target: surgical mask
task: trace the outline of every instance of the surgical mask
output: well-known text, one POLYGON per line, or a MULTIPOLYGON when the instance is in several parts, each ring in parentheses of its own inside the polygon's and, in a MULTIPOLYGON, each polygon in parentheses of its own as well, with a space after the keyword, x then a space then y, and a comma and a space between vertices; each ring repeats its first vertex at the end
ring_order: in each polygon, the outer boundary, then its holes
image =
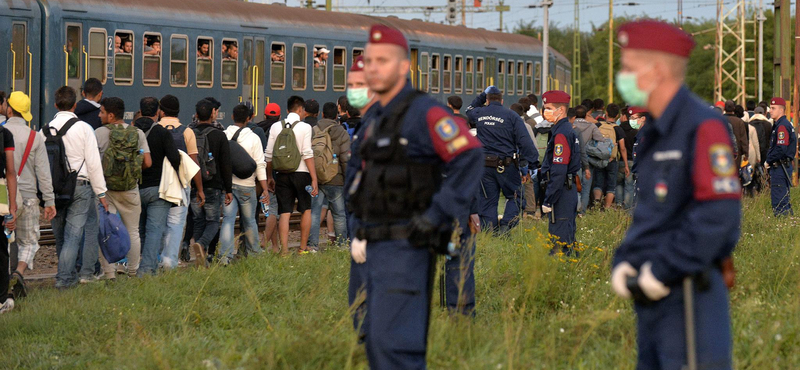
POLYGON ((646 106, 648 101, 649 95, 653 90, 645 91, 640 89, 637 82, 638 78, 637 74, 630 72, 619 72, 616 76, 615 81, 617 89, 625 102, 632 106, 646 106))
POLYGON ((635 129, 639 129, 640 127, 638 121, 639 120, 633 119, 629 119, 629 121, 628 121, 631 127, 631 128, 635 129))
POLYGON ((371 99, 369 95, 369 90, 366 86, 362 88, 351 88, 347 89, 346 93, 348 100, 349 104, 358 109, 364 108, 368 104, 371 99))
POLYGON ((621 125, 621 120, 619 119, 616 120, 616 125, 619 126, 621 125))
POLYGON ((545 120, 552 123, 556 123, 556 121, 555 110, 548 109, 544 109, 542 113, 543 116, 545 120))

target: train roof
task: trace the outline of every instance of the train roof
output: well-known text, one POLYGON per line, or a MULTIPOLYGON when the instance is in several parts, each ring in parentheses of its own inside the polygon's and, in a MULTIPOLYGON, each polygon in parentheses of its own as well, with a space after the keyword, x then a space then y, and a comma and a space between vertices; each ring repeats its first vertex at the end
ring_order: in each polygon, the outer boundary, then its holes
MULTIPOLYGON (((309 9, 273 4, 262 4, 231 0, 42 0, 48 5, 69 11, 84 13, 88 16, 101 13, 107 20, 110 15, 120 16, 127 20, 140 19, 166 25, 182 25, 186 22, 218 24, 222 26, 261 29, 268 29, 278 33, 298 30, 311 36, 336 34, 340 38, 355 41, 365 40, 369 27, 377 22, 397 28, 405 34, 411 45, 419 44, 450 47, 475 48, 475 40, 481 40, 487 52, 508 53, 518 53, 524 50, 535 55, 542 55, 542 43, 538 39, 523 35, 445 25, 417 20, 405 20, 394 17, 383 17, 309 9)), ((569 60, 551 47, 551 52, 559 62, 569 65, 569 60)), ((7 0, 15 4, 19 1, 7 0)))

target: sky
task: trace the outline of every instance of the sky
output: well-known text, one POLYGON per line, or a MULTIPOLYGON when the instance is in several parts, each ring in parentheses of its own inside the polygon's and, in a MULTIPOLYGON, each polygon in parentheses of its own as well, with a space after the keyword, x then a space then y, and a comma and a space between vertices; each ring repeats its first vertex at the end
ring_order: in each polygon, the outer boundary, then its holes
MULTIPOLYGON (((615 0, 614 16, 646 16, 673 21, 677 19, 677 0, 615 0), (642 5, 634 6, 624 6, 620 4, 634 2, 642 5)), ((520 21, 528 22, 534 20, 537 25, 542 25, 543 9, 528 9, 528 5, 538 4, 540 0, 505 0, 505 5, 510 6, 511 10, 503 13, 504 28, 511 32, 520 21)), ((608 20, 608 0, 580 0, 581 30, 590 30, 592 21, 597 26, 608 20)), ((427 6, 439 1, 443 7, 447 0, 376 0, 332 0, 334 7, 339 6, 427 6)), ((716 17, 716 0, 683 0, 683 16, 712 19, 716 17)), ((575 0, 552 0, 554 4, 550 10, 550 22, 562 26, 571 26, 574 22, 574 8, 575 0)), ((467 27, 477 28, 497 29, 499 25, 499 12, 466 14, 467 27)), ((266 3, 277 2, 285 2, 289 6, 300 6, 305 4, 305 0, 251 0, 249 1, 266 3)), ((423 13, 402 13, 395 16, 407 19, 417 18, 424 19, 423 13)), ((442 13, 433 13, 430 20, 438 22, 444 21, 446 15, 442 13)), ((484 0, 483 5, 496 5, 499 0, 484 0)), ((473 0, 466 0, 468 8, 473 4, 473 0)), ((324 0, 315 0, 316 4, 325 4, 324 0)), ((773 0, 766 0, 764 5, 771 4, 773 0)), ((387 16, 392 14, 375 14, 379 16, 387 16)), ((462 19, 459 12, 458 23, 462 19)))

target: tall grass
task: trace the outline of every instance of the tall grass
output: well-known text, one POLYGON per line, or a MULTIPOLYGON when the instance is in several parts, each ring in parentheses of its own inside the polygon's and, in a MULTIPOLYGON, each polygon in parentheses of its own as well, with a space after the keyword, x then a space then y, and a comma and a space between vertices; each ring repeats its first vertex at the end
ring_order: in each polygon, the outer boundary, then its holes
MULTIPOLYGON (((227 267, 215 266, 207 270, 184 269, 142 279, 121 279, 115 283, 97 283, 63 292, 50 289, 36 290, 11 313, 0 316, 0 368, 43 369, 66 368, 175 369, 366 369, 364 349, 356 343, 346 305, 350 254, 345 251, 331 251, 316 255, 281 258, 269 255, 253 258, 227 267)), ((630 221, 623 212, 594 213, 578 220, 578 239, 583 250, 580 258, 550 257, 545 242, 547 222, 523 221, 510 238, 496 238, 483 234, 479 236, 476 268, 478 305, 476 318, 451 317, 434 303, 428 350, 429 368, 438 369, 632 369, 636 366, 635 319, 630 303, 614 297, 608 284, 610 260, 630 221)), ((798 222, 796 218, 775 219, 770 212, 768 195, 745 200, 742 236, 736 251, 737 287, 731 292, 735 364, 738 369, 800 369, 800 303, 798 299, 798 222)), ((800 191, 793 191, 794 199, 800 199, 800 191)))

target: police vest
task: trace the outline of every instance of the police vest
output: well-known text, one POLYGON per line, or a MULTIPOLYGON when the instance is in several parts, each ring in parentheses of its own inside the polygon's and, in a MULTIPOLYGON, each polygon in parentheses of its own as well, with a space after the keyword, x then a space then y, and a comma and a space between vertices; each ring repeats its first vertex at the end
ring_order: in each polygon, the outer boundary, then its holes
POLYGON ((408 140, 401 136, 404 117, 414 99, 425 94, 416 90, 406 97, 377 123, 369 126, 366 131, 364 140, 359 149, 359 153, 365 164, 362 170, 358 173, 350 190, 351 195, 351 208, 355 216, 368 223, 389 223, 409 220, 415 216, 424 213, 431 205, 433 196, 442 183, 442 168, 436 164, 419 163, 410 158, 407 153, 408 140))

